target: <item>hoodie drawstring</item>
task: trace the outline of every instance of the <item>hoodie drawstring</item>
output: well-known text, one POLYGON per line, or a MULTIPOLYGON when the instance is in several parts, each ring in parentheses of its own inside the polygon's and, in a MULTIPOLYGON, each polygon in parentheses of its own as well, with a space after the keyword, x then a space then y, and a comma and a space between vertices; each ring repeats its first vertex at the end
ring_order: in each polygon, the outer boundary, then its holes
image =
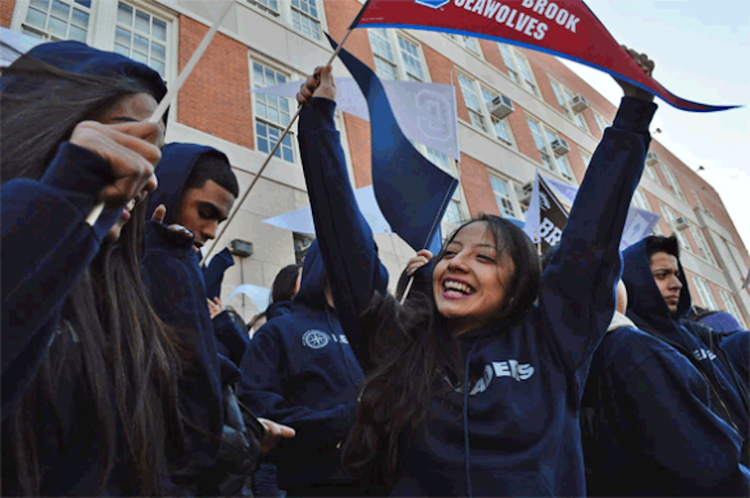
POLYGON ((471 474, 471 464, 470 457, 471 457, 469 436, 468 417, 469 376, 469 371, 470 357, 478 343, 475 342, 470 349, 466 357, 465 366, 464 386, 463 415, 464 442, 465 444, 465 467, 466 479, 467 497, 473 498, 471 474))

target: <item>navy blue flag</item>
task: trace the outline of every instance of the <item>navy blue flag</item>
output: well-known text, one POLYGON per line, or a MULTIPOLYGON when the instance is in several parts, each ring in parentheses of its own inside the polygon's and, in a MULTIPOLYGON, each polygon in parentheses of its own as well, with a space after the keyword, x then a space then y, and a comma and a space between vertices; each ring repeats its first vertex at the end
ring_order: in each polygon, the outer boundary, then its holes
MULTIPOLYGON (((381 210, 392 229, 416 251, 427 248, 437 254, 441 245, 440 223, 459 181, 441 170, 422 155, 404 135, 395 118, 382 83, 371 69, 342 48, 339 57, 358 84, 367 101, 371 125, 372 173, 375 196, 381 210)), ((335 51, 338 45, 327 35, 335 51)))
POLYGON ((214 256, 209 265, 203 267, 203 273, 206 290, 207 298, 212 299, 216 297, 220 297, 221 287, 224 275, 227 269, 235 264, 229 248, 226 248, 214 256))

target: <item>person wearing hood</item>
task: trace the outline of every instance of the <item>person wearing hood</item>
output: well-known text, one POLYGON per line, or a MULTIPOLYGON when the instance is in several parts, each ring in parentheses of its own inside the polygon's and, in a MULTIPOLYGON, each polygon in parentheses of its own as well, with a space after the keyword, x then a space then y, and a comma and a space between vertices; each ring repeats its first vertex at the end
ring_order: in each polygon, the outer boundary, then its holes
MULTIPOLYGON (((238 396, 253 412, 285 424, 295 429, 296 435, 294 439, 281 445, 275 455, 270 455, 277 465, 279 488, 286 490, 290 496, 355 496, 361 493, 359 485, 343 468, 339 449, 354 421, 354 409, 362 371, 342 329, 337 312, 333 305, 329 283, 317 241, 313 241, 305 258, 300 289, 291 305, 290 313, 269 321, 255 334, 241 365, 242 375, 238 396)), ((380 264, 373 285, 384 293, 388 280, 387 270, 380 264)))
MULTIPOLYGON (((146 226, 145 251, 142 262, 144 277, 154 305, 162 320, 178 333, 189 351, 190 361, 184 371, 180 384, 182 411, 190 422, 187 427, 187 450, 182 460, 174 463, 173 481, 188 493, 200 495, 220 494, 217 478, 222 470, 217 468, 228 415, 224 410, 240 375, 237 365, 231 359, 231 342, 219 342, 217 338, 244 334, 237 328, 226 311, 219 312, 212 320, 204 274, 200 267, 200 249, 206 242, 215 238, 218 224, 226 219, 238 194, 238 185, 226 155, 212 148, 193 144, 173 143, 165 146, 157 173, 161 187, 148 200, 152 219, 146 226)), ((257 421, 252 416, 246 421, 272 432, 281 428, 267 421, 257 421)), ((226 270, 226 255, 218 255, 221 266, 226 270)))
POLYGON ((291 305, 294 298, 299 290, 301 283, 301 277, 302 265, 297 264, 294 264, 283 267, 276 276, 272 285, 271 292, 271 301, 266 310, 254 316, 247 325, 248 331, 251 334, 262 326, 266 322, 278 317, 283 316, 291 312, 291 305))
POLYGON ((693 320, 710 327, 716 332, 721 335, 721 348, 728 356, 734 367, 740 375, 746 386, 750 386, 750 359, 750 332, 744 329, 733 315, 724 311, 707 311, 702 314, 693 318, 693 320))
MULTIPOLYGON (((302 105, 298 138, 320 249, 343 328, 366 375, 362 383, 355 425, 343 447, 344 462, 370 486, 390 486, 393 496, 582 496, 586 494, 579 422, 579 404, 591 358, 612 319, 621 260, 618 247, 631 199, 642 172, 650 138, 648 126, 656 109, 652 96, 619 80, 625 93, 612 127, 607 129, 592 158, 556 252, 543 274, 534 245, 514 222, 487 214, 463 225, 448 238, 433 264, 431 294, 401 304, 372 286, 378 262, 373 237, 354 199, 341 144, 333 119, 336 93, 329 67, 316 69, 296 97, 302 105)), ((654 63, 631 51, 640 67, 649 75, 654 63)))
POLYGON ((40 44, 7 68, 0 79, 2 186, 0 197, 2 217, 2 480, 2 496, 97 496, 154 495, 164 492, 163 481, 168 472, 168 461, 183 450, 183 426, 178 401, 178 378, 182 362, 178 340, 158 318, 148 300, 139 265, 146 206, 141 200, 158 185, 153 171, 160 158, 165 123, 147 123, 167 89, 157 71, 121 55, 97 50, 75 41, 40 44), (97 220, 89 222, 86 218, 101 200, 106 206, 97 220))
POLYGON ((749 400, 746 386, 720 344, 720 337, 708 327, 687 319, 691 306, 691 298, 686 278, 679 259, 679 246, 675 237, 650 236, 623 251, 624 267, 622 279, 626 284, 629 298, 628 315, 639 329, 665 342, 684 356, 700 373, 708 385, 712 410, 737 432, 740 438, 742 464, 748 465, 748 443, 749 433, 748 406, 749 400))
POLYGON ((587 493, 593 496, 747 496, 750 491, 750 472, 741 462, 742 436, 713 411, 708 384, 698 369, 677 350, 659 338, 640 330, 625 314, 628 307, 628 293, 621 280, 618 285, 617 308, 606 335, 594 356, 582 399, 581 430, 586 469, 587 493))

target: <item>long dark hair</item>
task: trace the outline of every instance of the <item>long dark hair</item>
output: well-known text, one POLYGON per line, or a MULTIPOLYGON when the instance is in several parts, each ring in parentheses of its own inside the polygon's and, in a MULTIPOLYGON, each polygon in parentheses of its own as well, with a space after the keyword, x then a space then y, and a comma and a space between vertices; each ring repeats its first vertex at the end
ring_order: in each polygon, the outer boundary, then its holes
MULTIPOLYGON (((9 434, 21 489, 24 494, 38 496, 43 492, 41 463, 45 447, 64 446, 61 421, 65 419, 56 402, 59 398, 58 385, 61 379, 82 379, 84 398, 91 405, 78 410, 90 412, 94 425, 90 430, 98 436, 99 492, 104 493, 116 460, 125 461, 132 476, 134 494, 148 495, 160 493, 160 480, 166 472, 171 451, 181 451, 184 435, 179 406, 177 383, 181 368, 181 351, 173 335, 159 319, 148 301, 148 293, 139 275, 146 204, 135 207, 117 242, 104 244, 93 263, 73 285, 64 303, 57 333, 27 391, 15 406, 9 418, 9 434), (33 422, 46 417, 58 422, 51 434, 39 434, 33 422)), ((61 142, 69 138, 76 124, 87 119, 94 119, 100 111, 124 96, 145 92, 153 94, 152 88, 135 79, 75 74, 25 55, 2 74, 3 79, 12 77, 11 84, 6 80, 0 99, 2 135, 2 182, 18 177, 40 179, 61 142)))
MULTIPOLYGON (((363 368, 368 374, 361 385, 356 421, 343 447, 343 460, 350 472, 373 485, 389 486, 395 483, 402 467, 401 441, 404 435, 422 427, 430 413, 432 398, 447 395, 462 378, 464 370, 458 338, 449 329, 438 311, 431 286, 427 292, 412 291, 403 306, 393 296, 376 294, 361 318, 362 327, 370 341, 363 368)), ((541 273, 539 258, 531 240, 514 224, 494 215, 482 215, 462 225, 450 235, 436 259, 436 265, 445 255, 445 249, 461 229, 472 223, 485 221, 493 237, 499 264, 506 253, 512 259, 515 269, 507 285, 506 298, 502 309, 498 311, 497 320, 509 326, 523 317, 533 305, 538 295, 541 273)))
POLYGON ((275 278, 271 290, 271 302, 267 308, 262 312, 254 316, 247 325, 247 330, 251 331, 260 320, 266 317, 271 304, 290 301, 294 298, 294 292, 299 274, 302 268, 301 264, 290 264, 281 269, 275 278))

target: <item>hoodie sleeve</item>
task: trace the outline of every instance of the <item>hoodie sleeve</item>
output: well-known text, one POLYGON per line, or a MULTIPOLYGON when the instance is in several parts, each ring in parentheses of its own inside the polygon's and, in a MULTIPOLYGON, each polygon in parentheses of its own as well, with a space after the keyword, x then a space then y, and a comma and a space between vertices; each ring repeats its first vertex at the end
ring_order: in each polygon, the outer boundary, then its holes
POLYGON ((250 343, 249 337, 246 331, 241 330, 235 323, 227 311, 223 311, 217 315, 212 319, 218 352, 231 360, 235 365, 239 366, 245 352, 250 343))
POLYGON ((336 444, 343 440, 354 423, 354 403, 341 405, 331 409, 315 410, 304 406, 291 404, 285 397, 284 391, 287 357, 275 329, 264 325, 254 336, 241 364, 242 377, 238 390, 238 397, 256 416, 269 419, 289 426, 295 429, 296 435, 285 445, 291 451, 306 451, 319 452, 321 447, 327 446, 334 452, 336 444))
POLYGON ((746 467, 740 464, 742 439, 738 433, 711 410, 708 386, 700 374, 677 353, 660 350, 638 363, 627 362, 629 368, 614 367, 614 372, 624 372, 617 377, 616 389, 621 391, 619 418, 631 424, 630 436, 636 440, 628 444, 638 449, 639 457, 650 460, 667 482, 672 481, 685 488, 673 490, 676 495, 688 493, 709 496, 747 496, 750 491, 750 482, 746 467))
POLYGON ((71 288, 95 257, 106 234, 119 217, 122 210, 105 210, 93 228, 84 221, 97 201, 95 193, 110 182, 110 165, 96 154, 70 143, 63 143, 41 180, 17 179, 4 184, 0 191, 2 266, 2 412, 3 421, 26 388, 49 344, 64 302, 71 288))
POLYGON ((301 111, 299 127, 299 146, 318 239, 327 274, 335 284, 331 286, 336 309, 343 328, 360 363, 367 365, 367 338, 362 337, 359 317, 368 305, 375 291, 385 294, 388 282, 388 274, 378 257, 372 231, 358 208, 347 172, 344 154, 334 122, 335 102, 328 99, 313 98, 310 105, 301 111))
POLYGON ((615 287, 621 271, 619 245, 631 200, 642 173, 646 153, 650 143, 648 127, 656 109, 656 104, 625 96, 622 101, 613 125, 607 129, 590 162, 559 243, 542 278, 540 302, 556 350, 560 353, 562 362, 574 373, 593 352, 608 328, 615 308, 615 287))
POLYGON ((202 466, 211 466, 217 456, 223 424, 223 409, 221 385, 221 366, 216 347, 213 326, 210 319, 198 258, 192 248, 192 241, 170 231, 160 223, 148 222, 146 228, 146 248, 143 260, 143 270, 144 282, 149 290, 152 302, 160 318, 178 334, 181 346, 188 359, 179 386, 182 412, 191 423, 186 425, 187 439, 187 457, 202 466))

